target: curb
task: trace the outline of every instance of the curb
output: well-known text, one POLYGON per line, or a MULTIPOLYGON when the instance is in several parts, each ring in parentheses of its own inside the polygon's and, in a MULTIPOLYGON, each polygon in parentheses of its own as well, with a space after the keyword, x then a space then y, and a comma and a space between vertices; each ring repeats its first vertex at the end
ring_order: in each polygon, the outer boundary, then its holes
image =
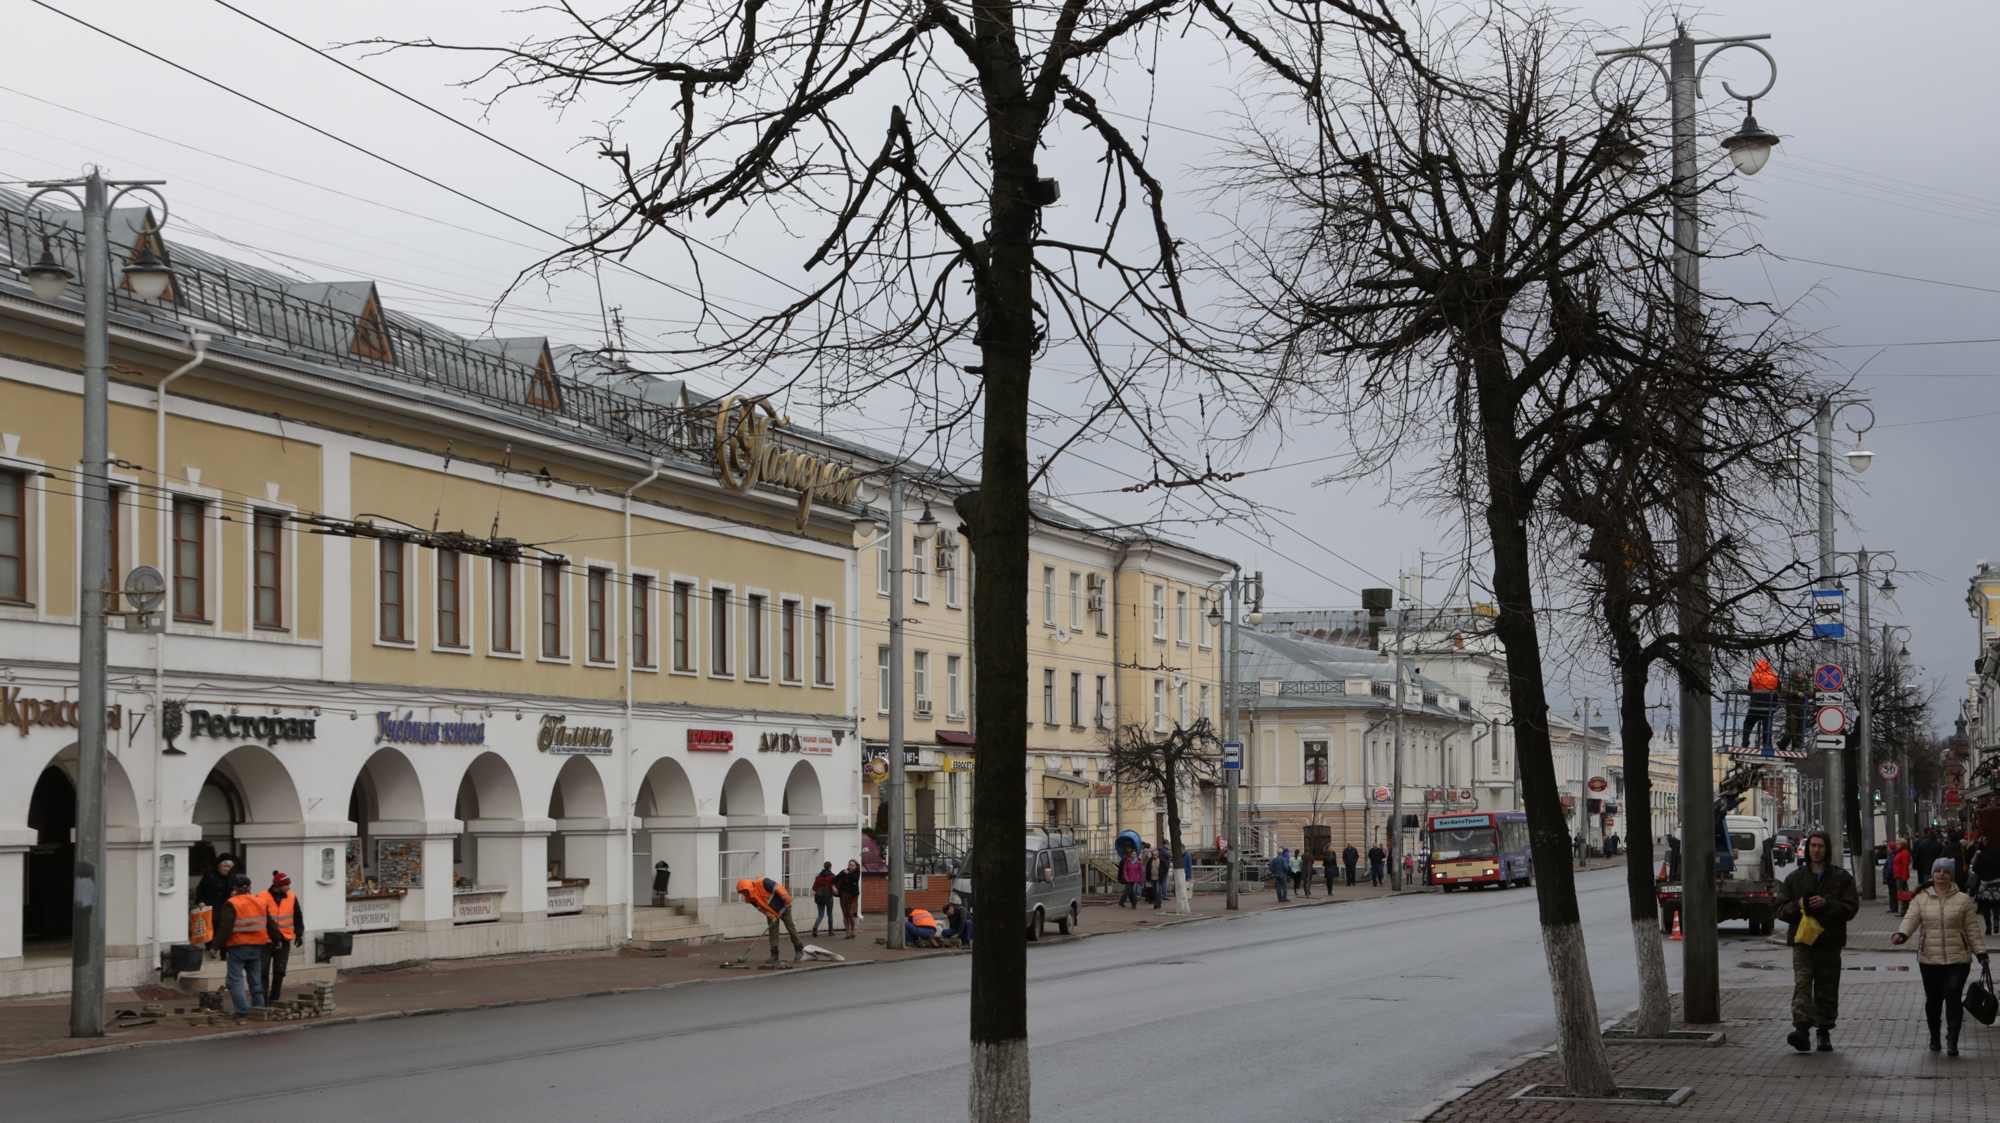
MULTIPOLYGON (((1466 1077, 1447 1094, 1426 1103, 1404 1118, 1403 1123, 1426 1123, 1433 1114, 1491 1082, 1532 1061, 1543 1059, 1556 1053, 1556 1047, 1551 1046, 1518 1055, 1493 1068, 1476 1072, 1466 1077)), ((1600 1034, 1620 1023, 1639 1009, 1638 1003, 1628 1007, 1617 1016, 1600 1021, 1600 1034)))

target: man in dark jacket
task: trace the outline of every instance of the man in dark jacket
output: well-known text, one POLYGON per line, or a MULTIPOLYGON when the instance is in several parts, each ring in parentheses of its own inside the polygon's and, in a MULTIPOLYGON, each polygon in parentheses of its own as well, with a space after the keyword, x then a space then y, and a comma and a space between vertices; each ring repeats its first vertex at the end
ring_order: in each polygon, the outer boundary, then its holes
POLYGON ((1792 927, 1787 938, 1792 947, 1794 975, 1793 1020, 1795 1028, 1786 1040, 1800 1052, 1812 1048, 1809 1030, 1817 1028, 1817 1051, 1833 1051, 1829 1033, 1837 1022, 1841 956, 1848 921, 1859 912, 1859 896, 1853 876, 1832 860, 1832 844, 1826 832, 1816 830, 1805 838, 1805 861, 1782 882, 1778 917, 1792 927), (1797 942, 1799 928, 1805 915, 1812 917, 1823 929, 1811 944, 1797 942))
POLYGON ((1347 886, 1351 887, 1356 884, 1356 872, 1359 859, 1359 851, 1350 843, 1343 849, 1342 858, 1345 868, 1347 886))
POLYGON ((1372 887, 1379 887, 1383 884, 1385 866, 1387 855, 1386 850, 1379 844, 1372 845, 1367 852, 1372 887))
POLYGON ((1913 880, 1925 877, 1938 858, 1943 856, 1944 844, 1937 829, 1933 828, 1913 842, 1911 867, 1913 880))

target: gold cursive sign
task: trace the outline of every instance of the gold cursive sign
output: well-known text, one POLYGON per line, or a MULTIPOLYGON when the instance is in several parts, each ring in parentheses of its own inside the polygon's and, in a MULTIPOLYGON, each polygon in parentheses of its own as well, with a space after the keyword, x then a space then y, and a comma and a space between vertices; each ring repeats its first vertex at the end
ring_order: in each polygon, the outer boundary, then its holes
POLYGON ((730 397, 719 406, 716 414, 715 451, 719 479, 729 489, 747 492, 760 482, 800 492, 797 526, 801 531, 806 527, 812 503, 816 498, 832 504, 851 505, 855 500, 862 479, 854 469, 798 449, 779 446, 772 438, 773 431, 788 424, 788 419, 778 415, 765 397, 730 397))

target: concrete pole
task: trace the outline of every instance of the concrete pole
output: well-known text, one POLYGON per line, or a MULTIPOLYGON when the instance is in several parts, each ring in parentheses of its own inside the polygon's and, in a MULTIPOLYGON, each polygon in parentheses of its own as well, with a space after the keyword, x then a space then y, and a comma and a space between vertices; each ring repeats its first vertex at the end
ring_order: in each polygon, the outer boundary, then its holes
POLYGON ((1225 837, 1229 846, 1225 854, 1225 908, 1229 911, 1240 910, 1239 870, 1241 855, 1238 803, 1242 761, 1248 747, 1241 744, 1238 708, 1240 698, 1238 688, 1239 663, 1238 649, 1239 635, 1237 622, 1240 603, 1241 579, 1239 574, 1229 581, 1226 591, 1226 672, 1225 741, 1238 744, 1238 770, 1225 770, 1225 837))
POLYGON ((889 536, 890 598, 888 693, 889 702, 888 739, 889 769, 888 818, 889 827, 886 946, 891 949, 904 948, 904 888, 906 881, 906 846, 905 817, 906 778, 904 748, 903 644, 904 637, 903 528, 903 480, 899 473, 890 475, 890 515, 886 532, 889 536))
POLYGON ((72 965, 70 1033, 74 1038, 105 1035, 105 968, 104 867, 106 859, 105 795, 107 698, 106 577, 108 565, 108 343, 109 265, 107 185, 94 168, 85 181, 83 278, 84 282, 82 494, 79 570, 78 741, 76 840, 72 910, 72 965))
POLYGON ((1874 859, 1874 809, 1873 805, 1874 771, 1871 760, 1870 715, 1870 590, 1869 553, 1865 548, 1858 551, 1858 641, 1855 645, 1857 656, 1855 683, 1858 727, 1855 740, 1860 823, 1856 873, 1862 898, 1875 900, 1876 867, 1874 859))
MULTIPOLYGON (((1685 1022, 1705 1025, 1719 1020, 1719 977, 1715 867, 1711 678, 1712 656, 1707 644, 1687 644, 1680 684, 1680 797, 1683 819, 1683 901, 1685 1022)), ((1679 344, 1690 357, 1700 346, 1702 319, 1699 275, 1698 172, 1696 143, 1696 43, 1682 28, 1669 46, 1673 149, 1673 265, 1679 344)), ((1681 558, 1689 561, 1705 552, 1708 545, 1707 505, 1696 484, 1682 488, 1681 558)), ((1708 629, 1708 583, 1705 573, 1693 572, 1680 626, 1689 635, 1708 629)), ((1704 403, 1694 410, 1688 439, 1697 443, 1703 439, 1701 413, 1704 403)))
POLYGON ((1401 857, 1402 847, 1402 814, 1405 710, 1404 621, 1407 614, 1408 599, 1406 594, 1398 610, 1395 637, 1395 724, 1393 748, 1391 817, 1387 828, 1389 879, 1392 889, 1403 889, 1401 857))
MULTIPOLYGON (((1816 422, 1818 453, 1819 553, 1820 589, 1831 589, 1836 581, 1833 480, 1833 440, 1834 404, 1830 398, 1823 401, 1816 422)), ((1832 841, 1835 853, 1829 858, 1837 864, 1845 864, 1846 844, 1844 752, 1832 751, 1824 754, 1825 786, 1822 797, 1824 826, 1832 841)), ((1825 648, 1825 662, 1837 662, 1838 643, 1828 642, 1825 648)))
POLYGON ((1578 855, 1578 869, 1585 868, 1590 834, 1588 826, 1588 783, 1590 768, 1590 716, 1592 699, 1585 695, 1581 700, 1581 708, 1578 712, 1582 731, 1581 744, 1581 769, 1578 777, 1577 824, 1577 834, 1583 838, 1584 844, 1578 855))

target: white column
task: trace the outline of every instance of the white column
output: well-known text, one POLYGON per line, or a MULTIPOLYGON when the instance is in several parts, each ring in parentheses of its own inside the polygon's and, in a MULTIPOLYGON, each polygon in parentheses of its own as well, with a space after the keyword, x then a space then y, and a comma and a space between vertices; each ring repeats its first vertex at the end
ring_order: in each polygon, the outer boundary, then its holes
POLYGON ((25 857, 28 850, 38 843, 38 831, 30 829, 0 830, 0 970, 19 969, 23 963, 23 905, 25 893, 25 857))
POLYGON ((556 828, 556 821, 548 819, 503 820, 477 819, 466 824, 478 848, 478 879, 482 887, 504 888, 500 908, 503 923, 545 919, 547 910, 546 875, 547 836, 556 828))
POLYGON ((667 861, 671 871, 667 903, 694 913, 706 924, 713 920, 718 891, 720 834, 726 820, 717 816, 668 816, 645 818, 641 827, 650 838, 653 861, 667 861))
MULTIPOLYGON (((464 826, 458 819, 420 821, 376 821, 368 824, 368 841, 371 846, 382 841, 417 841, 421 849, 421 885, 409 888, 401 905, 400 928, 413 931, 434 928, 451 928, 454 919, 453 884, 453 846, 464 826)), ((342 894, 338 924, 323 921, 311 912, 314 898, 307 898, 308 923, 314 930, 345 926, 344 872, 343 868, 342 894)))
POLYGON ((282 871, 292 879, 291 887, 305 913, 306 930, 312 932, 345 928, 345 842, 355 834, 353 823, 342 820, 304 823, 239 824, 236 834, 244 853, 238 870, 250 878, 252 893, 268 889, 274 871, 282 871), (330 882, 321 882, 324 849, 333 848, 336 878, 330 882))
MULTIPOLYGON (((200 826, 188 824, 159 824, 160 843, 157 861, 171 867, 170 874, 158 866, 142 877, 136 894, 153 913, 152 933, 158 948, 187 943, 189 902, 193 881, 189 874, 189 849, 200 837, 200 826)), ((148 861, 156 860, 150 851, 146 856, 148 861)))
POLYGON ((555 821, 564 841, 565 877, 589 879, 584 895, 586 914, 620 915, 631 905, 630 860, 626 850, 625 820, 569 818, 555 821))
POLYGON ((140 934, 140 916, 151 890, 152 845, 146 828, 133 826, 115 826, 107 828, 106 868, 101 882, 104 895, 106 959, 137 957, 146 953, 140 934))

